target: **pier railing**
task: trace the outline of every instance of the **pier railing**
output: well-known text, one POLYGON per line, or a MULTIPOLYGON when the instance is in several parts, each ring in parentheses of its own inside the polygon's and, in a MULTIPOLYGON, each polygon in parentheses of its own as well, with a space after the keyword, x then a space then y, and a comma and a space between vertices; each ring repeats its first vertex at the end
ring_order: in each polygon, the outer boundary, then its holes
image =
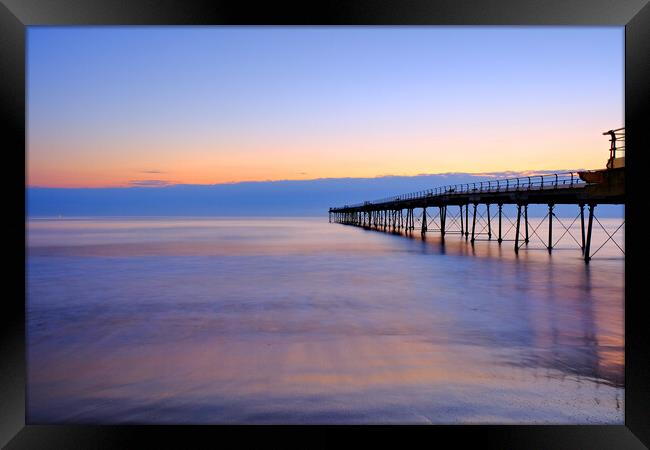
POLYGON ((373 201, 368 201, 351 205, 346 205, 342 208, 355 208, 372 205, 379 205, 398 201, 415 200, 439 196, 463 195, 477 193, 520 192, 520 191, 554 189, 582 187, 588 184, 580 178, 577 172, 558 173, 526 176, 514 178, 490 180, 485 181, 450 185, 393 196, 373 201))

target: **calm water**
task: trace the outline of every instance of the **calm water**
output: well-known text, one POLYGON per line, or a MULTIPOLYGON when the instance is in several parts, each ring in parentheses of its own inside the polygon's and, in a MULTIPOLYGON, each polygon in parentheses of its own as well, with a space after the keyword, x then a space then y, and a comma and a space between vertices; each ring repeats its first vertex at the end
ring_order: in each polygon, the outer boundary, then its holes
MULTIPOLYGON (((622 252, 610 242, 600 250, 588 267, 569 233, 550 257, 536 238, 515 258, 511 242, 477 242, 474 247, 457 235, 449 235, 443 246, 436 232, 423 240, 330 223, 325 219, 184 219, 121 219, 32 220, 28 221, 28 422, 144 423, 623 423, 623 346, 624 264, 622 252)), ((595 225, 594 251, 607 236, 595 225)), ((622 220, 600 220, 611 233, 622 220)), ((545 239, 546 228, 542 225, 536 232, 545 239)), ((580 239, 575 223, 570 234, 580 239)), ((556 240, 565 229, 554 230, 556 240)), ((621 230, 615 239, 622 246, 621 230)))

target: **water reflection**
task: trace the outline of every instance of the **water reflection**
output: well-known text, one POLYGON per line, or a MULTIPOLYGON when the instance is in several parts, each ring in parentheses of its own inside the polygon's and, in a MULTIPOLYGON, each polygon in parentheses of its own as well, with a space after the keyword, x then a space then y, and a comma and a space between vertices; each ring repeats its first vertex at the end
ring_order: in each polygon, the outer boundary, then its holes
POLYGON ((576 253, 523 250, 516 258, 509 246, 485 242, 470 243, 455 234, 447 236, 443 245, 439 237, 382 233, 328 223, 320 219, 195 219, 38 221, 28 223, 28 417, 31 422, 226 423, 421 423, 623 423, 623 261, 613 252, 587 266, 576 253))

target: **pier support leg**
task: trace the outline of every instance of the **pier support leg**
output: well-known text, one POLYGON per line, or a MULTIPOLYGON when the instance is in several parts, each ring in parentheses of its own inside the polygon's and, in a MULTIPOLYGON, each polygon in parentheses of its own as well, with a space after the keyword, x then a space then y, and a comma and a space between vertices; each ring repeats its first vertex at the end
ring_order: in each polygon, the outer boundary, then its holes
POLYGON ((459 205, 460 211, 460 228, 461 238, 464 233, 463 214, 463 209, 462 205, 459 205))
POLYGON ((476 221, 477 205, 475 202, 473 205, 473 219, 472 228, 471 239, 471 243, 474 244, 475 238, 475 229, 476 221))
POLYGON ((498 204, 498 243, 501 244, 503 240, 502 237, 502 204, 498 204))
POLYGON ((441 227, 441 236, 443 239, 445 235, 446 219, 446 206, 442 206, 440 207, 441 227))
POLYGON ((581 248, 583 256, 584 256, 585 250, 585 234, 584 213, 584 204, 579 205, 580 209, 581 227, 581 238, 582 236, 581 244, 581 248))
POLYGON ((527 215, 528 209, 528 204, 524 205, 524 209, 525 227, 525 244, 528 244, 529 242, 529 230, 528 213, 527 215))
POLYGON ((515 245, 514 243, 515 254, 518 254, 519 246, 520 225, 521 217, 521 205, 517 204, 517 215, 516 228, 515 245))
POLYGON ((548 204, 549 210, 549 224, 548 245, 548 252, 551 253, 552 251, 553 244, 552 239, 552 225, 553 211, 554 205, 552 204, 548 204))
POLYGON ((488 230, 488 240, 491 240, 492 233, 491 232, 491 225, 490 208, 490 204, 486 204, 487 212, 488 230))
POLYGON ((469 202, 466 206, 465 211, 465 234, 466 240, 468 239, 469 231, 469 207, 469 202))
POLYGON ((423 209, 422 221, 421 234, 424 236, 427 231, 427 221, 428 223, 426 207, 424 208, 423 209))
POLYGON ((586 242, 584 257, 585 262, 588 264, 591 258, 590 255, 590 249, 592 232, 593 218, 593 211, 596 205, 590 203, 589 208, 588 224, 586 242))

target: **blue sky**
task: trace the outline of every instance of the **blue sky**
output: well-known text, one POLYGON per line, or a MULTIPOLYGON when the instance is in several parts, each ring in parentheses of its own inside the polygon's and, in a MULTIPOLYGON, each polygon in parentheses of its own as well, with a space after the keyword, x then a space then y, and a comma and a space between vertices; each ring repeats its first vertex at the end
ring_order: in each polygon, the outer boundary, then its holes
POLYGON ((118 187, 159 181, 163 184, 207 184, 246 181, 356 177, 452 172, 474 172, 539 169, 598 168, 605 164, 607 143, 600 132, 623 125, 624 27, 29 27, 28 34, 28 185, 52 187, 118 187))

